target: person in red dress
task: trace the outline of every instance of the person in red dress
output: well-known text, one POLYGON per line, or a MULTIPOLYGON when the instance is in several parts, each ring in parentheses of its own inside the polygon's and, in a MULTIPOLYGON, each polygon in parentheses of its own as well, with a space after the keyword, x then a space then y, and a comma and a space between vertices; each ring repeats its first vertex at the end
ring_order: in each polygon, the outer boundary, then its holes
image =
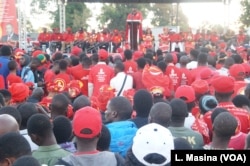
POLYGON ((8 63, 8 67, 10 72, 6 79, 7 79, 7 84, 9 88, 13 83, 20 83, 24 82, 22 80, 19 76, 18 77, 16 73, 17 71, 17 65, 16 61, 13 60, 8 63))
POLYGON ((99 57, 99 61, 96 65, 92 67, 89 74, 88 91, 88 95, 90 98, 93 94, 93 96, 97 96, 100 88, 103 85, 108 84, 108 85, 110 84, 110 80, 114 77, 114 69, 109 66, 106 63, 107 58, 108 60, 108 56, 109 56, 107 51, 103 49, 100 49, 98 52, 99 57))

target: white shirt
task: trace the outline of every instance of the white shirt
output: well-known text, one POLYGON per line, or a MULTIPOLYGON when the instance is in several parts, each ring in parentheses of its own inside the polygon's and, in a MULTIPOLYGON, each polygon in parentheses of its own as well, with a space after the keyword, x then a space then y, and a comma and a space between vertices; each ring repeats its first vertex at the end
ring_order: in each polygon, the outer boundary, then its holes
POLYGON ((188 113, 188 117, 185 118, 184 127, 191 129, 191 127, 193 124, 195 120, 194 115, 193 117, 192 113, 188 113))
POLYGON ((33 142, 28 134, 27 129, 23 129, 25 130, 21 130, 19 131, 22 136, 29 142, 31 149, 31 151, 34 151, 38 149, 38 145, 37 145, 33 142))
POLYGON ((219 75, 225 76, 229 76, 229 70, 227 68, 223 67, 220 69, 216 71, 220 74, 219 75))
MULTIPOLYGON (((116 90, 115 95, 116 93, 116 97, 119 92, 123 84, 126 74, 123 72, 119 72, 115 77, 111 79, 110 84, 110 86, 114 88, 116 90)), ((128 75, 127 74, 127 78, 122 91, 120 94, 120 96, 123 96, 123 92, 126 90, 134 88, 133 87, 133 80, 132 76, 128 75)))
POLYGON ((190 69, 194 69, 197 68, 198 64, 198 62, 196 61, 193 61, 189 62, 186 66, 186 68, 190 70, 190 69))

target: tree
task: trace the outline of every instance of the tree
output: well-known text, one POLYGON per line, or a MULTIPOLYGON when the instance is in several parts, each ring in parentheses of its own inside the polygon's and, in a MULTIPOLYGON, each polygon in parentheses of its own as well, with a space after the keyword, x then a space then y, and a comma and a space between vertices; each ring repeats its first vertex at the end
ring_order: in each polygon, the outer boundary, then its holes
MULTIPOLYGON (((121 3, 117 4, 104 4, 102 8, 102 14, 97 18, 100 22, 102 25, 99 26, 106 26, 109 29, 113 29, 124 30, 127 16, 132 10, 134 8, 135 8, 142 12, 144 18, 145 16, 145 9, 149 7, 149 4, 138 4, 130 3, 126 4, 124 3, 121 3)), ((101 28, 103 27, 99 27, 101 28)))
POLYGON ((243 25, 243 26, 248 27, 250 26, 250 2, 247 0, 243 0, 241 1, 242 13, 240 17, 240 20, 243 25))

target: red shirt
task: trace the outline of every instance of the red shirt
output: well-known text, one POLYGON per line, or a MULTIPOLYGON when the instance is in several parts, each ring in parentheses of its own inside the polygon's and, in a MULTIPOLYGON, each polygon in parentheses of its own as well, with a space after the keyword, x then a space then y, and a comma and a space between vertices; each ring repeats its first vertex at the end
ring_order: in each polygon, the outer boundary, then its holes
POLYGON ((47 33, 40 33, 38 37, 38 41, 41 42, 49 42, 51 39, 51 34, 47 33))
POLYGON ((0 89, 5 89, 5 83, 4 78, 1 74, 0 76, 0 89))
POLYGON ((71 83, 69 82, 74 78, 69 75, 70 74, 64 73, 61 73, 57 74, 54 78, 54 82, 57 83, 57 84, 60 89, 60 91, 66 91, 67 89, 67 84, 71 83))
POLYGON ((171 34, 170 37, 170 42, 180 42, 182 39, 181 35, 177 33, 173 33, 175 34, 171 34))
POLYGON ((23 82, 21 78, 15 74, 11 73, 9 73, 9 74, 6 79, 7 79, 7 81, 8 87, 14 83, 22 83, 23 82))
POLYGON ((39 104, 42 104, 40 105, 47 107, 45 108, 49 108, 49 104, 50 105, 52 101, 52 97, 49 97, 47 96, 45 97, 41 100, 39 104))
POLYGON ((110 40, 110 35, 108 33, 104 34, 105 33, 100 33, 98 36, 98 41, 101 42, 109 42, 110 40))
POLYGON ((44 75, 44 79, 46 85, 47 84, 53 81, 53 77, 54 79, 56 75, 50 68, 48 71, 47 69, 44 75))
POLYGON ((247 37, 243 34, 238 34, 237 37, 237 41, 239 45, 243 44, 246 38, 247 37))
POLYGON ((63 41, 63 35, 60 33, 53 33, 51 36, 51 41, 56 41, 54 42, 63 41))
POLYGON ((174 88, 175 91, 181 84, 181 73, 180 69, 175 66, 172 64, 168 64, 166 71, 166 73, 165 73, 171 80, 172 84, 174 88))
POLYGON ((113 35, 111 39, 112 42, 118 44, 119 42, 120 44, 122 39, 120 35, 113 35))
POLYGON ((90 69, 85 69, 81 66, 83 65, 78 65, 76 66, 71 68, 72 74, 73 77, 77 80, 81 81, 83 83, 82 92, 83 95, 88 96, 88 82, 90 69))
POLYGON ((192 80, 193 83, 196 79, 200 79, 200 72, 203 70, 201 69, 210 68, 206 66, 199 66, 196 68, 191 70, 192 80))
POLYGON ((127 74, 131 74, 137 71, 137 66, 136 62, 135 62, 132 60, 128 60, 124 62, 125 71, 127 74))
POLYGON ((191 85, 192 82, 192 78, 191 71, 186 68, 179 68, 181 73, 181 81, 180 85, 191 85))
POLYGON ((207 125, 202 118, 197 117, 196 119, 195 117, 195 120, 192 126, 191 125, 192 130, 199 132, 203 137, 204 142, 205 144, 209 144, 210 142, 209 131, 207 125))
POLYGON ((135 72, 132 74, 133 80, 133 87, 136 91, 142 89, 146 89, 146 88, 142 81, 142 70, 135 72))
POLYGON ((89 82, 92 83, 93 83, 93 96, 97 96, 102 85, 110 84, 110 80, 114 77, 114 72, 113 68, 112 68, 104 63, 105 62, 99 62, 98 64, 92 67, 89 73, 89 82))
POLYGON ((216 43, 220 40, 219 39, 218 35, 214 34, 210 36, 210 38, 211 42, 216 43))
POLYGON ((63 41, 68 42, 73 42, 74 40, 74 34, 72 33, 64 33, 63 36, 63 41))
POLYGON ((81 40, 79 41, 84 40, 85 40, 85 39, 87 35, 83 32, 82 33, 76 32, 75 37, 74 35, 74 40, 81 40))
POLYGON ((240 132, 239 133, 231 137, 230 142, 229 140, 228 148, 233 148, 235 150, 244 150, 245 146, 245 141, 246 143, 245 139, 246 141, 247 134, 240 132))
POLYGON ((231 98, 233 98, 237 95, 241 94, 244 95, 244 91, 247 85, 248 84, 244 81, 235 81, 234 88, 234 93, 231 98))

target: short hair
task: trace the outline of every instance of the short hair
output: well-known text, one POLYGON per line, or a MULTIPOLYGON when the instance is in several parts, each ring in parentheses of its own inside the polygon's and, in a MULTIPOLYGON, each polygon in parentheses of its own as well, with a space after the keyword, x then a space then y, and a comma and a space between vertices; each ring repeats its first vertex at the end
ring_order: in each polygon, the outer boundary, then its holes
POLYGON ((70 56, 70 58, 72 66, 77 66, 79 63, 79 58, 75 56, 70 56))
POLYGON ((44 54, 45 57, 47 62, 50 62, 50 55, 48 54, 44 54))
POLYGON ((0 48, 0 52, 2 56, 10 56, 12 53, 12 51, 10 47, 6 45, 4 45, 0 48))
POLYGON ((124 51, 124 55, 127 60, 133 59, 132 58, 132 54, 133 54, 131 50, 127 49, 124 51))
POLYGON ((18 133, 14 132, 9 132, 11 133, 7 133, 1 136, 0 137, 0 162, 1 162, 6 158, 11 158, 9 157, 18 158, 25 155, 31 155, 31 148, 28 142, 23 136, 18 133))
POLYGON ((29 119, 27 123, 27 127, 28 133, 29 135, 33 134, 37 135, 41 137, 45 137, 50 133, 52 132, 52 126, 50 120, 46 115, 42 114, 34 114, 36 115, 32 115, 29 119))
POLYGON ((17 70, 17 65, 16 61, 12 60, 10 61, 9 61, 8 65, 8 69, 11 71, 15 70, 16 68, 17 70))
POLYGON ((92 106, 91 105, 89 98, 86 96, 83 95, 79 96, 74 100, 73 105, 73 111, 75 112, 81 108, 88 106, 92 106))
POLYGON ((231 113, 227 112, 223 112, 216 116, 215 120, 214 118, 213 126, 213 130, 218 137, 226 139, 230 140, 231 136, 235 135, 235 132, 238 125, 238 123, 236 119, 231 113))
POLYGON ((0 115, 5 114, 7 114, 13 116, 16 120, 19 126, 21 126, 21 121, 22 121, 20 112, 14 107, 12 106, 4 106, 6 107, 2 107, 0 110, 0 115))
POLYGON ((63 94, 58 94, 54 96, 51 103, 51 111, 54 112, 55 112, 62 115, 66 115, 67 108, 69 103, 69 101, 65 95, 63 94))
POLYGON ((183 56, 181 56, 180 59, 180 64, 182 65, 186 65, 189 61, 189 57, 185 55, 183 56))
POLYGON ((180 137, 179 138, 175 138, 174 141, 174 149, 177 150, 192 150, 192 146, 190 144, 187 140, 187 139, 180 137))
POLYGON ((161 49, 157 49, 156 54, 158 56, 162 56, 163 54, 162 50, 161 49))
POLYGON ((14 162, 12 166, 41 166, 37 159, 31 156, 26 155, 28 156, 23 156, 19 158, 14 162))
POLYGON ((195 49, 193 49, 190 51, 190 55, 194 58, 192 59, 197 60, 199 53, 199 51, 195 49))
POLYGON ((0 92, 0 108, 5 106, 5 101, 4 97, 0 92))
POLYGON ((97 53, 94 53, 93 55, 92 53, 91 60, 96 63, 99 61, 99 55, 97 53))
POLYGON ((97 144, 97 150, 102 151, 108 151, 110 146, 111 139, 111 135, 109 129, 104 125, 102 125, 102 128, 100 137, 97 144))
POLYGON ((18 106, 17 109, 20 113, 22 119, 21 123, 21 127, 24 129, 28 128, 27 127, 27 123, 29 118, 33 115, 38 113, 38 111, 35 104, 34 103, 30 103, 26 102, 27 103, 24 103, 18 106))
POLYGON ((43 88, 39 87, 36 88, 32 91, 32 95, 30 96, 34 96, 37 97, 42 98, 44 94, 44 92, 43 88))
POLYGON ((115 63, 115 68, 119 70, 120 71, 124 71, 125 69, 125 67, 123 63, 119 61, 115 63))
POLYGON ((225 110, 227 109, 220 107, 216 107, 218 108, 215 108, 211 115, 211 121, 213 124, 215 117, 216 119, 216 116, 223 112, 228 112, 228 110, 225 110))
POLYGON ((214 67, 216 67, 216 61, 215 57, 213 57, 209 55, 207 59, 208 64, 214 67))
POLYGON ((153 98, 151 94, 147 90, 141 89, 142 90, 138 90, 135 94, 133 99, 134 101, 134 108, 137 114, 137 116, 142 117, 148 117, 150 110, 153 105, 153 98))
POLYGON ((82 61, 83 66, 89 66, 87 67, 91 66, 92 62, 91 64, 91 59, 90 58, 86 56, 86 57, 83 58, 82 61))
POLYGON ((170 123, 172 114, 172 109, 170 105, 166 103, 160 102, 155 104, 154 104, 151 109, 149 115, 151 119, 152 122, 155 123, 159 124, 165 127, 168 127, 170 123))
POLYGON ((208 59, 208 54, 207 53, 203 53, 203 52, 199 54, 197 60, 199 64, 206 64, 208 59))
POLYGON ((63 54, 61 52, 57 52, 51 57, 53 57, 52 60, 55 61, 63 59, 63 54))
POLYGON ((159 67, 164 74, 166 71, 167 65, 164 61, 161 61, 157 63, 157 67, 159 67))
POLYGON ((235 64, 239 64, 243 63, 243 58, 238 54, 234 54, 231 56, 234 60, 235 64))
POLYGON ((60 59, 59 65, 59 69, 62 70, 66 70, 68 66, 68 64, 66 60, 62 59, 61 61, 60 59))
POLYGON ((153 60, 154 55, 152 51, 148 51, 148 49, 144 57, 150 59, 148 60, 153 60))
POLYGON ((138 68, 143 69, 144 69, 144 68, 146 64, 146 59, 144 58, 140 58, 137 60, 137 64, 138 68))
POLYGON ((117 114, 120 119, 121 120, 125 120, 130 119, 133 109, 131 104, 129 100, 127 98, 120 96, 116 97, 115 97, 110 100, 109 106, 111 110, 117 112, 117 114))
POLYGON ((9 90, 5 89, 0 89, 0 92, 3 96, 5 100, 5 102, 12 100, 11 99, 11 94, 9 90))
POLYGON ((64 116, 57 116, 53 121, 53 130, 56 140, 58 144, 64 143, 69 141, 71 136, 72 136, 72 125, 69 119, 64 116))
POLYGON ((170 105, 172 109, 172 121, 184 121, 185 119, 186 116, 187 118, 188 114, 188 110, 187 105, 183 100, 178 98, 175 98, 170 101, 170 105))
POLYGON ((165 58, 165 62, 168 63, 172 63, 173 61, 173 55, 171 53, 167 53, 165 58))
POLYGON ((237 107, 243 108, 241 107, 246 106, 250 107, 250 100, 244 95, 236 95, 232 100, 233 104, 237 107))

